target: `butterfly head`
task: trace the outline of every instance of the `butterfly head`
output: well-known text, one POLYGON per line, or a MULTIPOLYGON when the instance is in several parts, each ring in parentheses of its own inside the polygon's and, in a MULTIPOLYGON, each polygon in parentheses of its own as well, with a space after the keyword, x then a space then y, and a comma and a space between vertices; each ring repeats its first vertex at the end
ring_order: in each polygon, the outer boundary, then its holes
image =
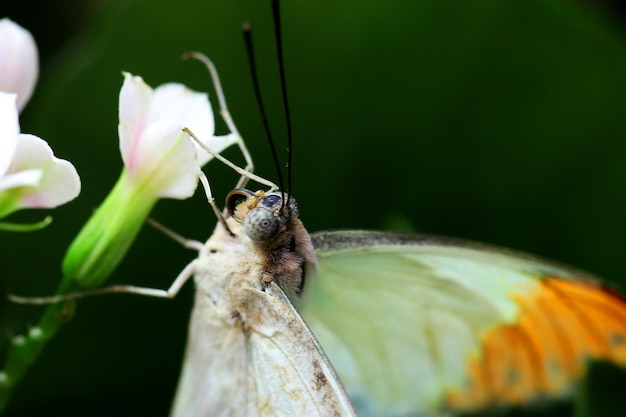
POLYGON ((248 189, 238 188, 229 193, 226 200, 226 205, 229 215, 236 221, 243 224, 244 230, 246 234, 253 242, 260 243, 268 242, 282 232, 290 221, 298 217, 298 208, 294 198, 279 192, 273 192, 267 193, 263 191, 254 192, 248 189), (285 197, 288 201, 284 202, 285 197))
POLYGON ((276 282, 294 304, 298 304, 305 284, 306 269, 310 267, 315 271, 317 263, 310 237, 298 217, 299 212, 295 199, 280 192, 267 192, 259 191, 255 192, 245 189, 236 189, 227 194, 226 205, 228 213, 234 221, 242 224, 244 232, 263 259, 264 269, 271 281, 276 282))

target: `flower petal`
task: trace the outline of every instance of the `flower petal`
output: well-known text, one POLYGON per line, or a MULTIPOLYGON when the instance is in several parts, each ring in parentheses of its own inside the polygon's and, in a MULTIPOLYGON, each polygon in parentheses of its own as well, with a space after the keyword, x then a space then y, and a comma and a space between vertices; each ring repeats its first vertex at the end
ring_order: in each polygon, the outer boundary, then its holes
POLYGON ((18 115, 16 107, 16 95, 7 93, 0 92, 0 179, 8 170, 12 162, 17 144, 17 137, 19 133, 19 128, 18 115))
POLYGON ((161 85, 154 90, 154 96, 151 105, 149 120, 152 122, 165 119, 173 118, 177 118, 184 127, 188 127, 199 137, 212 137, 214 133, 214 118, 212 109, 209 102, 207 94, 193 91, 181 84, 173 83, 161 85))
POLYGON ((0 192, 14 188, 21 187, 34 187, 38 185, 41 180, 43 173, 40 169, 31 169, 7 175, 0 179, 0 192))
POLYGON ((196 153, 195 148, 187 136, 182 131, 182 127, 176 119, 160 120, 152 124, 146 129, 137 142, 134 158, 130 163, 135 168, 134 172, 128 169, 129 173, 137 184, 150 189, 155 196, 163 198, 173 198, 182 199, 190 197, 193 193, 197 185, 199 170, 196 160, 196 153))
POLYGON ((200 167, 213 157, 182 133, 182 128, 187 127, 201 140, 214 151, 219 152, 241 139, 232 134, 219 137, 214 136, 215 127, 212 109, 206 94, 193 91, 181 84, 175 83, 164 84, 153 90, 139 77, 125 74, 124 84, 120 93, 120 120, 119 129, 121 154, 130 179, 142 189, 152 190, 157 197, 185 198, 191 195, 196 187, 200 167), (183 138, 188 139, 183 144, 183 138))
POLYGON ((120 142, 120 149, 124 164, 128 167, 131 172, 135 169, 129 164, 134 158, 136 150, 137 141, 148 124, 148 117, 150 110, 150 105, 153 95, 151 87, 146 84, 141 77, 132 75, 128 73, 124 73, 124 82, 119 95, 119 122, 118 131, 120 142))
POLYGON ((75 168, 70 162, 55 157, 52 150, 45 141, 33 135, 19 134, 14 162, 9 173, 17 173, 32 170, 41 170, 42 174, 40 182, 35 186, 23 193, 18 208, 52 208, 65 203, 77 197, 80 191, 80 180, 75 168))
POLYGON ((18 95, 17 102, 17 107, 20 112, 30 98, 34 89, 38 76, 38 53, 36 45, 32 35, 28 31, 7 18, 2 18, 0 22, 0 91, 10 92, 18 95))

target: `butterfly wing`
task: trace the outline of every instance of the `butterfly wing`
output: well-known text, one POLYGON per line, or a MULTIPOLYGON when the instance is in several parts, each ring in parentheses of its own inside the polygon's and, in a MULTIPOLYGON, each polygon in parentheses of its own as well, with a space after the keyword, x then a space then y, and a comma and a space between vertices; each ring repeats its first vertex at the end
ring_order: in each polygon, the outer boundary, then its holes
POLYGON ((318 342, 284 293, 276 284, 272 283, 265 291, 249 290, 249 308, 258 311, 259 322, 250 322, 251 329, 247 337, 247 348, 250 368, 256 382, 256 404, 249 404, 253 409, 247 415, 271 416, 276 417, 310 416, 327 417, 356 417, 351 402, 333 368, 318 342))
POLYGON ((318 342, 291 303, 279 287, 273 283, 264 291, 251 288, 244 289, 248 319, 242 327, 226 326, 209 297, 200 290, 197 294, 191 324, 185 362, 172 412, 174 417, 237 416, 255 416, 290 417, 294 416, 329 417, 356 417, 349 398, 318 342))
POLYGON ((626 365, 626 304, 623 299, 584 273, 514 252, 453 240, 414 235, 353 231, 320 233, 312 236, 319 262, 319 276, 306 287, 301 313, 326 351, 348 391, 360 416, 438 414, 447 411, 474 411, 493 406, 529 403, 537 399, 568 396, 584 374, 586 361, 593 357, 626 365))

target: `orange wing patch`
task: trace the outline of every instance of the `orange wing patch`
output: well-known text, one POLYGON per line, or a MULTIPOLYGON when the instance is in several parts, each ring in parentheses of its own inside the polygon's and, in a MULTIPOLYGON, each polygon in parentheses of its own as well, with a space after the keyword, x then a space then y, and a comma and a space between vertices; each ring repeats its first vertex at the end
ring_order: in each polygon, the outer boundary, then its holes
POLYGON ((495 327, 487 333, 482 344, 482 351, 479 357, 470 358, 467 370, 468 380, 466 389, 448 391, 446 400, 449 407, 461 411, 473 411, 490 406, 509 405, 519 405, 543 398, 563 397, 569 394, 577 382, 585 375, 587 359, 602 359, 626 366, 626 299, 594 282, 584 282, 547 277, 542 279, 539 289, 530 296, 511 295, 520 307, 518 324, 495 327))

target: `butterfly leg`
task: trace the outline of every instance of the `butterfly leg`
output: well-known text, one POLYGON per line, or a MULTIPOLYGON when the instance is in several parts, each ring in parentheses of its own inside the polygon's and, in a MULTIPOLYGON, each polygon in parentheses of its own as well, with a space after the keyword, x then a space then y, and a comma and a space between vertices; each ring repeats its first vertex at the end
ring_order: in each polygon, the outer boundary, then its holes
POLYGON ((200 171, 199 178, 203 186, 207 200, 209 204, 213 210, 218 220, 227 231, 232 237, 233 234, 225 220, 224 215, 218 208, 214 198, 211 191, 210 185, 206 176, 202 171, 200 171))
MULTIPOLYGON (((227 106, 220 79, 216 68, 212 61, 205 55, 197 52, 191 52, 184 55, 184 58, 193 58, 198 60, 204 64, 209 72, 215 89, 218 100, 220 114, 230 131, 239 139, 237 143, 244 157, 246 164, 244 170, 248 173, 252 174, 254 170, 254 164, 250 153, 234 122, 227 106)), ((236 188, 240 188, 245 186, 250 178, 246 175, 242 175, 238 183, 236 188)))
POLYGON ((199 146, 221 162, 223 163, 241 175, 246 177, 249 179, 264 185, 270 187, 271 191, 278 190, 278 186, 270 181, 254 174, 234 164, 210 148, 199 139, 189 128, 186 127, 182 130, 189 135, 199 146))
POLYGON ((169 228, 163 225, 152 218, 148 218, 147 223, 167 236, 180 244, 184 247, 190 249, 194 249, 199 251, 203 249, 204 245, 202 242, 186 238, 180 235, 169 228))
POLYGON ((187 265, 176 278, 167 290, 127 285, 116 285, 66 294, 44 297, 23 297, 10 294, 7 297, 13 302, 21 304, 51 304, 90 296, 115 293, 135 294, 160 298, 174 298, 182 287, 194 273, 197 261, 196 259, 187 265))

